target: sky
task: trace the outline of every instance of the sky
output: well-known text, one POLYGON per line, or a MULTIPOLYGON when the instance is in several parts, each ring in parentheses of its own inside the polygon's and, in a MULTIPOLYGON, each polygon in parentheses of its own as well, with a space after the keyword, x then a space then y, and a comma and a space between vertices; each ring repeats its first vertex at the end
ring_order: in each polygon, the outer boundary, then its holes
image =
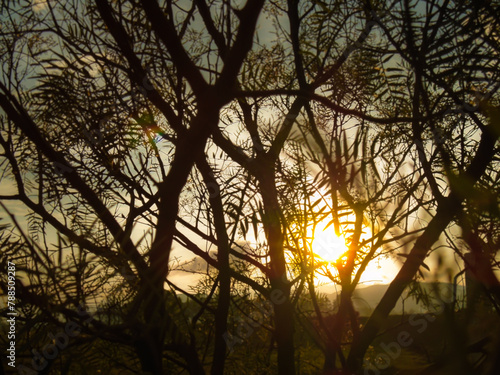
MULTIPOLYGON (((393 279, 400 267, 401 263, 397 257, 393 258, 380 257, 375 261, 370 263, 361 280, 361 284, 367 285, 379 283, 388 283, 393 279)), ((258 26, 258 38, 261 44, 267 44, 274 40, 273 28, 272 21, 264 16, 260 16, 258 26)), ((23 229, 28 233, 28 224, 26 220, 27 210, 20 204, 8 201, 4 204, 15 216, 23 229)), ((173 271, 170 276, 170 279, 186 290, 196 282, 199 276, 184 273, 177 271, 173 271)), ((337 248, 341 247, 342 241, 339 242, 338 238, 327 229, 313 235, 318 238, 322 238, 322 242, 337 248)), ((189 262, 193 257, 191 252, 181 249, 177 243, 172 254, 172 258, 180 263, 189 262)), ((5 194, 15 193, 14 186, 3 178, 0 182, 0 190, 5 194)), ((32 2, 33 10, 41 13, 45 11, 47 6, 46 1, 42 0, 36 0, 32 2)), ((136 242, 148 228, 146 225, 138 225, 134 234, 136 242)), ((205 265, 203 261, 197 260, 191 265, 184 266, 191 270, 204 269, 205 265)), ((208 245, 199 239, 194 239, 203 249, 208 245)), ((281 19, 283 28, 287 27, 286 16, 281 19)), ((313 251, 320 253, 321 249, 316 250, 317 245, 313 244, 313 251)), ((431 264, 437 262, 437 260, 431 260, 431 264)), ((327 283, 328 279, 325 279, 321 281, 327 283)), ((55 241, 55 235, 51 238, 55 241)), ((437 254, 433 256, 437 259, 437 254)), ((336 260, 334 259, 324 259, 327 260, 336 260)), ((52 236, 51 232, 48 237, 52 236)))

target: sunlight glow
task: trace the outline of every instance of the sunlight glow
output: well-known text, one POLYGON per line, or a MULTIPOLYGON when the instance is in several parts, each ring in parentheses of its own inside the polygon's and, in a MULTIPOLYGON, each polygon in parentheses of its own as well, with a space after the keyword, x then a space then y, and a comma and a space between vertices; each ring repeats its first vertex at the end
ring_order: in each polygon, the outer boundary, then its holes
POLYGON ((348 248, 343 236, 337 236, 334 229, 333 225, 327 226, 327 222, 321 222, 317 224, 313 234, 312 250, 315 255, 325 261, 330 262, 336 262, 347 252, 348 248))
MULTIPOLYGON (((348 246, 343 235, 337 236, 333 225, 328 226, 329 218, 318 223, 314 230, 308 227, 308 235, 312 240, 311 247, 315 257, 316 261, 329 263, 317 270, 315 277, 317 280, 318 285, 331 285, 331 276, 328 276, 327 272, 335 278, 338 273, 338 267, 342 265, 347 258, 348 246)), ((360 284, 365 285, 370 285, 382 283, 390 283, 400 268, 391 260, 383 257, 378 257, 370 261, 360 278, 360 284)), ((352 231, 354 227, 350 224, 346 224, 354 221, 354 217, 348 214, 341 223, 341 231, 352 231)), ((361 240, 369 239, 372 235, 370 228, 364 225, 361 240)), ((325 290, 329 290, 327 286, 325 290)))

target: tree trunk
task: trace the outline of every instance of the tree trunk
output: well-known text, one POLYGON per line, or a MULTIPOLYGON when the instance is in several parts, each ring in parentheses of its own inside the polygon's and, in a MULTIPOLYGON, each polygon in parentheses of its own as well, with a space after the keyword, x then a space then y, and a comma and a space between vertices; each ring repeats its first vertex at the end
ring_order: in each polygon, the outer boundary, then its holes
POLYGON ((293 307, 290 298, 290 287, 286 273, 286 262, 284 252, 284 236, 281 224, 280 208, 274 179, 275 177, 274 164, 268 161, 262 164, 263 169, 259 175, 259 179, 265 214, 264 221, 264 225, 268 241, 271 264, 270 281, 272 289, 270 296, 274 307, 275 334, 278 350, 278 373, 281 375, 291 375, 295 374, 294 340, 294 330, 293 307))
POLYGON ((437 241, 440 235, 451 221, 460 208, 460 202, 456 197, 452 196, 447 198, 447 204, 442 204, 422 235, 416 241, 406 261, 368 320, 360 335, 359 339, 354 341, 347 362, 347 368, 350 372, 354 373, 362 368, 362 363, 364 354, 384 323, 390 313, 395 306, 402 293, 419 269, 432 245, 437 241))
POLYGON ((179 200, 180 195, 195 162, 203 153, 205 145, 212 129, 218 125, 218 110, 215 105, 212 109, 208 105, 206 111, 200 109, 189 131, 179 139, 174 159, 168 174, 159 187, 160 199, 158 203, 158 221, 156 229, 156 234, 149 253, 149 273, 142 281, 142 287, 138 299, 144 298, 143 308, 145 320, 146 332, 145 338, 148 350, 162 352, 158 354, 144 354, 146 360, 153 360, 153 363, 146 364, 144 361, 142 365, 157 371, 163 351, 163 344, 165 337, 165 322, 166 316, 164 296, 164 283, 168 273, 168 266, 178 212, 179 200))
POLYGON ((201 157, 197 162, 197 166, 201 173, 208 190, 210 203, 213 213, 215 229, 217 237, 217 258, 219 266, 219 289, 217 305, 215 313, 215 334, 213 360, 212 364, 211 373, 213 375, 223 374, 226 356, 227 345, 223 335, 227 332, 227 320, 230 302, 230 289, 231 283, 229 259, 230 245, 226 229, 226 223, 224 213, 223 203, 220 196, 220 188, 206 160, 201 157))
POLYGON ((475 156, 466 171, 457 176, 449 175, 451 192, 449 196, 440 200, 436 213, 421 236, 416 241, 406 261, 370 317, 358 339, 354 341, 347 362, 347 370, 353 373, 362 369, 362 363, 364 355, 368 347, 375 337, 389 314, 396 304, 402 293, 419 269, 432 246, 456 215, 460 213, 463 200, 473 192, 474 185, 482 176, 495 155, 495 144, 498 138, 498 130, 490 125, 482 132, 480 143, 475 156))
POLYGON ((159 374, 163 374, 162 355, 162 346, 160 342, 158 342, 158 337, 154 337, 150 332, 146 332, 141 339, 137 340, 135 346, 139 359, 141 363, 141 367, 144 373, 159 374))

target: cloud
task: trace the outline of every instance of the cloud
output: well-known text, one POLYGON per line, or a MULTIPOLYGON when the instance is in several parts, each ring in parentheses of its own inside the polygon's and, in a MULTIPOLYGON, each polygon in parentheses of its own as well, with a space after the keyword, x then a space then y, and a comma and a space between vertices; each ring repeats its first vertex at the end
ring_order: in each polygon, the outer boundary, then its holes
POLYGON ((46 10, 48 7, 48 0, 33 0, 32 3, 32 8, 35 13, 41 12, 46 10))

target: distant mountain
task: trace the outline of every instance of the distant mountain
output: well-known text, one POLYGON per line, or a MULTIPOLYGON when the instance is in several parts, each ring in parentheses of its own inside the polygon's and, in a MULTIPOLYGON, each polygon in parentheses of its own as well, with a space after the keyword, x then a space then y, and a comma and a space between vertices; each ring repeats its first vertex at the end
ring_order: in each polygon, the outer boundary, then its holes
MULTIPOLYGON (((454 300, 453 294, 453 284, 447 283, 440 283, 436 284, 428 283, 420 283, 421 290, 427 295, 430 303, 429 309, 423 301, 417 301, 415 296, 408 296, 408 291, 403 292, 403 297, 399 299, 391 314, 398 315, 403 313, 407 314, 416 313, 424 313, 433 312, 440 308, 440 301, 451 302, 454 300), (437 294, 440 295, 439 299, 437 294)), ((377 305, 387 290, 389 286, 388 284, 379 284, 357 288, 354 293, 353 302, 355 307, 359 312, 361 316, 369 316, 377 305)), ((456 303, 461 307, 464 303, 465 289, 462 285, 457 285, 456 292, 456 303)), ((337 296, 340 295, 340 288, 337 293, 326 293, 327 298, 335 305, 337 304, 337 296)))
MULTIPOLYGON (((431 303, 430 308, 422 301, 417 301, 415 295, 409 296, 408 290, 403 293, 403 297, 399 299, 391 314, 396 315, 405 314, 433 312, 437 308, 439 308, 439 301, 436 296, 435 285, 445 302, 453 302, 453 284, 449 283, 419 283, 420 288, 428 295, 431 303)), ((207 270, 208 265, 202 258, 196 257, 188 261, 184 262, 171 272, 171 276, 175 276, 175 283, 186 291, 191 292, 193 291, 191 287, 196 284, 207 270)), ((373 285, 359 285, 354 294, 353 301, 355 307, 361 316, 369 316, 373 311, 385 293, 389 285, 387 284, 375 284, 373 285)), ((316 287, 318 291, 326 296, 332 303, 335 309, 337 297, 340 293, 341 287, 329 284, 316 287)), ((465 287, 461 285, 457 285, 456 292, 456 302, 460 308, 464 305, 465 287)))

